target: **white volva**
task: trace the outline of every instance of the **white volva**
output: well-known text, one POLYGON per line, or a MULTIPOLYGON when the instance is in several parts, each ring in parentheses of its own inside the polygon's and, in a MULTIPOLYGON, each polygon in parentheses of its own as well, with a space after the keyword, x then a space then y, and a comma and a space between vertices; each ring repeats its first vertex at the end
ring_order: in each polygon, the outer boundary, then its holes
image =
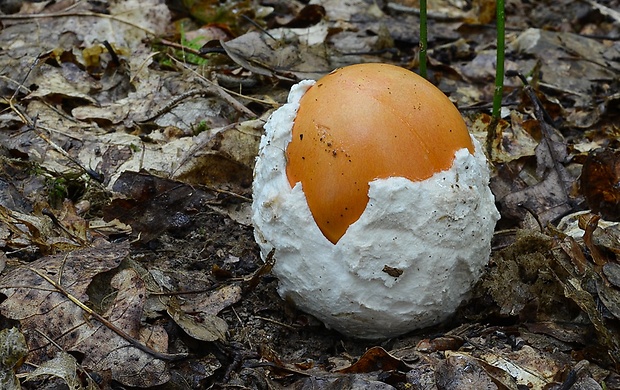
POLYGON ((253 187, 253 219, 256 239, 261 248, 263 259, 275 247, 273 272, 279 279, 279 292, 282 297, 292 300, 298 308, 322 320, 327 326, 353 337, 372 339, 391 337, 436 324, 448 318, 468 295, 473 284, 477 281, 489 259, 492 234, 499 215, 494 204, 494 198, 488 186, 489 176, 486 159, 479 143, 474 139, 475 156, 466 149, 457 151, 452 168, 417 183, 399 176, 370 182, 368 205, 358 221, 352 224, 336 245, 326 239, 314 221, 300 182, 291 189, 286 174, 286 148, 291 139, 291 131, 301 97, 315 81, 304 81, 292 87, 287 103, 272 115, 266 125, 255 167, 253 187))

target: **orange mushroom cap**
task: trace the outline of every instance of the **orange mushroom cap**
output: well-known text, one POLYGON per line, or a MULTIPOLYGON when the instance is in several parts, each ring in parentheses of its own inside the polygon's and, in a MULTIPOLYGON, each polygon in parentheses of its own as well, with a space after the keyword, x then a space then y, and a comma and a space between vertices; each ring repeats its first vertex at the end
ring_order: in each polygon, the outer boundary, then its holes
POLYGON ((368 202, 369 184, 372 180, 393 177, 403 177, 413 181, 421 181, 451 167, 456 151, 466 147, 473 155, 474 147, 465 124, 458 110, 442 92, 425 79, 403 68, 386 64, 358 64, 338 69, 317 81, 302 97, 292 131, 292 139, 287 148, 287 175, 291 188, 300 181, 311 212, 324 237, 336 244, 352 223, 359 219, 368 202))

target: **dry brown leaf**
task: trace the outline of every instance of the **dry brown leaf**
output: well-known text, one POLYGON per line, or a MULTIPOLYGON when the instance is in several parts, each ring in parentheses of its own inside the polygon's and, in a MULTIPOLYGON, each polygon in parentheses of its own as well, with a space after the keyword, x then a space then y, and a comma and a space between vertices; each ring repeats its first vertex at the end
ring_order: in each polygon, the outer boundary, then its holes
MULTIPOLYGON (((538 143, 527 130, 523 124, 523 116, 514 110, 510 112, 510 121, 504 120, 500 120, 496 131, 497 136, 494 142, 494 147, 491 159, 492 163, 505 163, 527 157, 534 156, 538 143)), ((472 124, 468 128, 480 142, 485 142, 487 129, 491 120, 491 116, 485 113, 481 113, 475 117, 472 124)))
POLYGON ((435 374, 437 388, 444 390, 497 390, 498 386, 493 381, 480 364, 473 358, 465 354, 448 354, 446 360, 439 363, 436 369, 435 374))
MULTIPOLYGON (((535 149, 536 164, 534 172, 526 167, 516 164, 506 164, 499 168, 500 175, 492 178, 491 187, 502 207, 503 216, 516 217, 521 220, 526 212, 533 214, 542 226, 558 219, 574 209, 578 202, 573 195, 572 191, 575 181, 574 173, 570 172, 565 165, 568 161, 567 145, 564 137, 553 125, 542 103, 530 85, 525 84, 524 91, 530 101, 541 132, 541 139, 535 149)), ((522 80, 526 82, 525 78, 519 75, 522 80)))
POLYGON ((555 375, 562 370, 563 367, 547 353, 543 353, 525 344, 525 346, 517 351, 495 351, 481 354, 481 359, 490 365, 498 368, 508 373, 516 379, 516 383, 534 388, 541 389, 553 381, 555 375))
POLYGON ((187 313, 180 309, 177 299, 170 299, 168 302, 167 312, 176 323, 190 336, 198 340, 207 341, 225 341, 228 328, 227 322, 213 314, 202 312, 187 313))
MULTIPOLYGON (((42 277, 43 274, 57 283, 80 302, 87 302, 89 298, 86 291, 95 275, 117 268, 129 252, 126 244, 114 245, 103 243, 98 247, 76 251, 66 254, 44 257, 25 266, 21 266, 9 272, 0 279, 0 291, 8 297, 0 306, 3 315, 19 321, 27 339, 31 353, 28 357, 30 362, 38 365, 56 355, 59 346, 66 351, 76 351, 84 353, 83 367, 96 372, 109 373, 113 379, 130 386, 152 386, 166 382, 169 378, 165 362, 138 348, 94 318, 89 318, 86 312, 42 277)), ((142 307, 146 298, 146 290, 143 282, 134 270, 127 269, 114 276, 110 286, 117 291, 113 302, 102 316, 113 325, 149 349, 165 353, 167 348, 167 335, 163 328, 156 326, 143 326, 141 322, 142 307)))
POLYGON ((389 371, 396 370, 405 372, 409 371, 410 367, 406 363, 390 354, 386 350, 381 347, 376 346, 368 349, 360 359, 350 366, 338 371, 341 373, 367 373, 381 370, 382 371, 389 371))
POLYGON ((331 70, 325 57, 325 53, 322 48, 312 47, 301 48, 296 45, 284 44, 262 33, 256 32, 250 32, 230 41, 220 43, 231 59, 244 68, 257 74, 289 80, 317 79, 327 72, 331 70))
POLYGON ((612 221, 620 221, 620 188, 617 183, 620 183, 620 151, 608 148, 600 148, 594 150, 589 153, 583 166, 581 174, 580 188, 585 198, 589 208, 596 213, 600 213, 603 218, 612 221))
MULTIPOLYGON (((597 101, 601 97, 592 92, 595 88, 595 80, 612 80, 620 69, 620 62, 608 59, 612 57, 618 58, 620 53, 616 47, 609 47, 598 40, 575 34, 530 28, 520 34, 513 44, 513 48, 520 53, 534 56, 540 60, 542 78, 540 85, 566 95, 573 101, 570 108, 582 108, 583 114, 579 117, 581 121, 572 121, 572 125, 583 127, 589 127, 598 121, 602 112, 597 101)), ((525 74, 530 69, 520 69, 525 74)))
MULTIPOLYGON (((601 286, 600 281, 601 277, 598 273, 594 271, 593 265, 588 263, 588 268, 585 275, 579 275, 571 261, 570 257, 560 255, 560 253, 554 252, 554 259, 561 268, 553 274, 564 290, 564 295, 571 300, 585 313, 595 329, 600 342, 608 349, 610 355, 615 362, 620 362, 620 342, 616 336, 617 329, 611 323, 607 322, 597 301, 599 298, 588 290, 589 285, 597 285, 601 286)), ((613 301, 612 297, 608 296, 607 298, 613 301)))
POLYGON ((230 284, 208 293, 199 294, 195 294, 195 297, 188 297, 180 306, 181 309, 186 312, 198 312, 216 315, 222 310, 241 300, 241 286, 234 284, 230 284))
MULTIPOLYGON (((57 377, 61 379, 70 390, 80 390, 84 389, 78 376, 78 364, 75 357, 65 352, 59 351, 54 358, 44 362, 32 372, 27 374, 25 381, 44 380, 50 377, 57 377)), ((94 390, 99 388, 91 378, 87 376, 88 385, 87 390, 94 390)))

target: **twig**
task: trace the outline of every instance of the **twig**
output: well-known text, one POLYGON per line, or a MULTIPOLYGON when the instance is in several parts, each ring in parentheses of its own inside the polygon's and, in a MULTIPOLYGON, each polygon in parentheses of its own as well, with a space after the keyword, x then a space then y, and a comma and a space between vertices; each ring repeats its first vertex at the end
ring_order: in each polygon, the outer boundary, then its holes
POLYGON ((238 101, 232 97, 228 90, 209 80, 202 75, 197 72, 189 67, 185 64, 173 57, 169 56, 169 58, 184 68, 191 72, 196 76, 196 80, 207 89, 208 92, 214 93, 222 98, 234 108, 238 111, 246 114, 251 117, 257 117, 257 115, 238 101))
POLYGON ((252 111, 235 99, 224 88, 213 82, 209 80, 203 76, 199 75, 197 81, 209 90, 213 91, 227 102, 237 110, 253 118, 258 116, 252 111))
POLYGON ((183 101, 189 98, 200 95, 205 95, 205 90, 194 89, 183 93, 183 94, 176 96, 163 107, 147 118, 143 120, 139 121, 139 123, 145 123, 151 121, 168 112, 171 110, 183 101))
POLYGON ((276 320, 261 316, 255 315, 254 318, 260 319, 277 325, 293 330, 297 330, 295 327, 276 320))
POLYGON ((40 271, 34 268, 28 268, 33 272, 54 286, 58 292, 59 292, 84 311, 95 318, 99 322, 127 341, 132 346, 160 360, 172 361, 181 359, 187 357, 187 354, 171 354, 155 351, 149 347, 141 343, 107 320, 84 304, 78 299, 72 295, 63 287, 58 283, 47 276, 40 271))
POLYGON ((84 167, 81 163, 72 157, 63 149, 55 143, 49 139, 46 135, 41 132, 37 130, 37 125, 35 121, 29 120, 32 124, 32 129, 37 136, 38 136, 59 153, 76 165, 85 173, 94 180, 100 184, 104 182, 105 178, 102 174, 93 170, 89 168, 84 167))

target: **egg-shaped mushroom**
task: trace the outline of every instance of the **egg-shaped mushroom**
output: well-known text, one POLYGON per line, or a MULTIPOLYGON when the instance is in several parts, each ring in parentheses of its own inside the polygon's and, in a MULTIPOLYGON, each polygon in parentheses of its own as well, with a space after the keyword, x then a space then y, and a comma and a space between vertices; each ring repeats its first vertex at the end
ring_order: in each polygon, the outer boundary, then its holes
POLYGON ((406 69, 386 64, 361 64, 338 69, 317 81, 302 81, 291 89, 287 103, 271 115, 266 125, 256 163, 253 186, 253 220, 256 238, 264 258, 273 249, 276 261, 273 271, 279 280, 279 293, 305 311, 345 334, 362 338, 392 337, 415 329, 436 324, 448 318, 468 295, 488 261, 493 230, 499 217, 489 185, 489 170, 481 146, 468 132, 460 113, 447 97, 429 82, 406 69))

